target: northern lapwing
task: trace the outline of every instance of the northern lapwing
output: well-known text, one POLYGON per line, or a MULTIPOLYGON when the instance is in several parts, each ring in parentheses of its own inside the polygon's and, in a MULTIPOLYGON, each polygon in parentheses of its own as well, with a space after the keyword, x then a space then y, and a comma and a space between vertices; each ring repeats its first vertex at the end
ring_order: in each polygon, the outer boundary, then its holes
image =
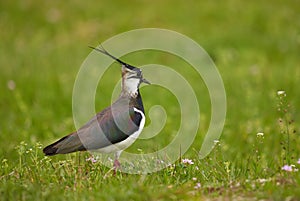
POLYGON ((76 131, 64 137, 43 149, 45 155, 50 156, 58 154, 65 154, 80 151, 87 151, 85 150, 97 151, 105 153, 115 153, 114 168, 115 170, 121 166, 118 159, 122 151, 131 145, 137 138, 143 129, 145 122, 145 114, 141 95, 139 91, 139 86, 143 83, 150 84, 147 80, 143 78, 142 71, 138 68, 128 64, 113 56, 109 53, 101 46, 101 49, 91 47, 93 49, 111 57, 122 65, 122 89, 119 98, 110 106, 98 113, 88 122, 76 131))

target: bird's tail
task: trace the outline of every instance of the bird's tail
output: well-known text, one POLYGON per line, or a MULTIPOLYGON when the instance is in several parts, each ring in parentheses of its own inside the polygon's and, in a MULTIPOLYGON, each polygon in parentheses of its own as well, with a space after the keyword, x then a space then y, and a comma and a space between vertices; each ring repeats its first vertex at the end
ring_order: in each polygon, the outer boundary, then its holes
POLYGON ((78 151, 82 151, 86 150, 78 136, 76 132, 75 132, 68 135, 53 143, 44 148, 43 151, 45 155, 50 156, 58 154, 65 154, 74 152, 78 151))

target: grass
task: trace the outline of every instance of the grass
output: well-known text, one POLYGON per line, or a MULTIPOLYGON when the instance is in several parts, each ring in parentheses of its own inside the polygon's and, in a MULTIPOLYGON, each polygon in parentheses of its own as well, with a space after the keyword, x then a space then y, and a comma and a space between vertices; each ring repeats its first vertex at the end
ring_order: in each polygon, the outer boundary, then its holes
MULTIPOLYGON (((1 43, 0 50, 0 116, 1 120, 0 129, 0 200, 171 200, 234 199, 300 200, 300 172, 282 170, 283 165, 295 165, 294 169, 300 168, 297 162, 300 157, 299 132, 299 82, 300 70, 299 61, 300 43, 299 2, 295 0, 266 2, 257 1, 245 2, 234 0, 225 2, 205 1, 175 2, 171 1, 93 2, 74 1, 70 3, 51 1, 38 2, 33 0, 18 1, 0 1, 0 12, 1 43), (204 84, 189 66, 171 55, 148 51, 128 55, 125 59, 133 64, 139 65, 151 62, 167 65, 189 78, 198 98, 201 111, 201 122, 197 136, 191 148, 182 158, 190 158, 195 164, 186 164, 179 160, 165 169, 152 174, 142 175, 118 174, 114 176, 99 162, 86 161, 89 153, 77 153, 65 156, 45 157, 42 153, 42 147, 74 130, 72 115, 72 89, 79 67, 90 51, 87 45, 96 45, 110 37, 122 32, 142 27, 155 27, 171 29, 187 35, 199 43, 213 58, 223 78, 227 96, 227 114, 225 126, 221 137, 217 145, 209 156, 201 160, 197 156, 204 135, 208 128, 210 116, 210 101, 204 84), (277 95, 278 90, 284 90, 287 96, 277 95)), ((156 104, 163 105, 168 115, 166 125, 160 134, 145 144, 138 141, 129 149, 133 152, 153 150, 168 143, 179 126, 177 99, 169 92, 162 88, 149 86, 142 89, 146 111, 156 104), (159 96, 153 96, 156 92, 159 96)), ((97 91, 96 109, 100 110, 110 104, 111 91, 118 80, 119 67, 108 69, 97 91)))

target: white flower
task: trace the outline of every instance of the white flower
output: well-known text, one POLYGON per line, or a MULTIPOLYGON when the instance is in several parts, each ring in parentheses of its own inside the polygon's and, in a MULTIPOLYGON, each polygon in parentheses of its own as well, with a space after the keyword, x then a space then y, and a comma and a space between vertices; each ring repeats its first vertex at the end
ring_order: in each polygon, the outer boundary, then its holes
POLYGON ((263 132, 259 132, 256 134, 258 138, 260 136, 263 137, 264 135, 264 133, 263 132))
POLYGON ((263 179, 258 179, 259 183, 264 183, 268 181, 267 179, 261 178, 263 179))
POLYGON ((283 95, 285 96, 286 95, 285 91, 281 90, 279 91, 277 91, 277 95, 280 95, 278 96, 283 95))
POLYGON ((182 163, 186 164, 190 164, 191 165, 195 163, 190 159, 182 159, 182 163))
POLYGON ((197 185, 194 186, 194 189, 198 189, 201 188, 201 184, 199 182, 195 184, 197 185))
POLYGON ((90 157, 85 160, 87 161, 91 161, 92 163, 96 163, 98 159, 97 155, 95 158, 94 156, 90 156, 90 157))

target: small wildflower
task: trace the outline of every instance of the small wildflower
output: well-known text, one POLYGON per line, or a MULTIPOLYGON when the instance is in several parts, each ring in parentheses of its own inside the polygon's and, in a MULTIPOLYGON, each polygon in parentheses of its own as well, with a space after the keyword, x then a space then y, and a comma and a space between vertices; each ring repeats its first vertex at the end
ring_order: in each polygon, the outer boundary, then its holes
POLYGON ((224 163, 226 172, 229 174, 230 172, 230 162, 229 161, 225 161, 224 163))
POLYGON ((182 159, 182 163, 187 164, 193 165, 195 163, 190 159, 182 159))
POLYGON ((96 163, 98 158, 93 156, 91 156, 85 160, 87 161, 91 161, 92 163, 96 163))
POLYGON ((192 180, 195 181, 198 179, 195 177, 193 177, 192 180))
POLYGON ((41 149, 42 149, 42 144, 39 142, 37 142, 35 146, 36 148, 41 149))
POLYGON ((293 171, 292 166, 286 165, 285 164, 282 168, 282 170, 289 172, 293 171))
POLYGON ((279 90, 278 92, 277 90, 277 95, 280 95, 278 96, 284 95, 285 96, 286 95, 285 91, 281 90, 279 90))
POLYGON ((199 182, 195 184, 197 185, 194 186, 194 189, 198 189, 201 188, 201 184, 199 182))
POLYGON ((297 164, 300 164, 300 157, 297 162, 297 164))
POLYGON ((255 135, 257 135, 257 137, 263 137, 264 135, 264 133, 263 132, 259 132, 255 135))
POLYGON ((7 86, 9 90, 14 90, 16 86, 15 82, 13 80, 9 80, 7 83, 7 86))
POLYGON ((164 164, 164 161, 163 160, 159 160, 158 158, 157 163, 160 164, 164 164))
POLYGON ((267 179, 261 178, 263 179, 258 179, 259 184, 260 183, 264 183, 268 181, 267 179))
POLYGON ((197 166, 194 168, 197 170, 199 170, 199 167, 197 166))

